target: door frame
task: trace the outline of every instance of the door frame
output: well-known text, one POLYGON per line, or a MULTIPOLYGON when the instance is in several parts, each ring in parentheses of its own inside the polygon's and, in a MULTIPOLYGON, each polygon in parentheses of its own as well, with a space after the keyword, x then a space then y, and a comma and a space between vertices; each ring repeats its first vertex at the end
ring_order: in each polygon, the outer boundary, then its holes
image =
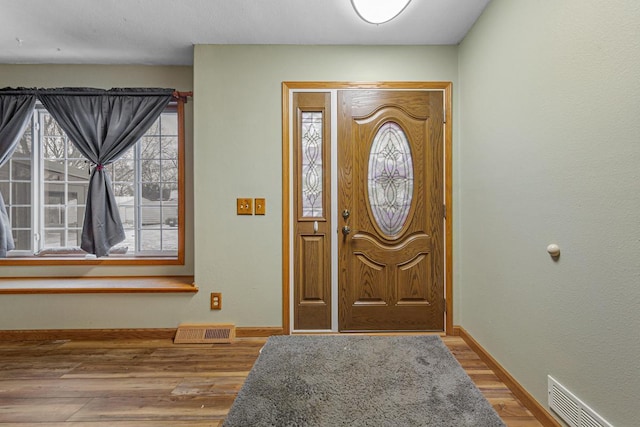
POLYGON ((292 135, 290 126, 291 102, 292 91, 309 90, 315 91, 322 90, 326 91, 356 89, 397 90, 442 90, 444 95, 444 165, 445 221, 445 279, 445 333, 450 336, 453 332, 453 240, 452 225, 453 221, 452 186, 452 82, 373 82, 369 83, 353 82, 296 82, 284 81, 282 85, 282 260, 282 325, 283 333, 287 335, 291 333, 291 247, 292 243, 291 202, 291 179, 296 167, 291 165, 291 139, 292 135))

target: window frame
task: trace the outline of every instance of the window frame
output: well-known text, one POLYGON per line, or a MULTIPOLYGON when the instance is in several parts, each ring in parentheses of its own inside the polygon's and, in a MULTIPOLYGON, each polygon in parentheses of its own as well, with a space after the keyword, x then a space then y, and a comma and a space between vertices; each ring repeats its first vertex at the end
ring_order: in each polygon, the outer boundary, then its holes
POLYGON ((189 94, 178 93, 177 98, 169 104, 175 105, 177 116, 178 148, 178 157, 177 161, 178 171, 177 177, 178 181, 178 202, 177 206, 178 224, 177 228, 178 236, 177 255, 168 256, 156 255, 139 255, 126 257, 110 256, 95 258, 60 256, 47 256, 41 257, 34 255, 25 256, 21 255, 12 256, 8 254, 7 258, 0 258, 0 266, 28 266, 69 265, 96 266, 94 265, 133 266, 160 265, 185 265, 185 259, 185 130, 185 110, 184 105, 189 94))

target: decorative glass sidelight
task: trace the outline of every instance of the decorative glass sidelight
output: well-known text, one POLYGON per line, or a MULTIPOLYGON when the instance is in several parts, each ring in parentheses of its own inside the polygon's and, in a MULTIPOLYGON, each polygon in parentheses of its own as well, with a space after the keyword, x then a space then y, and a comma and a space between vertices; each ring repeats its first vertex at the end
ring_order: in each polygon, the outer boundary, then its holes
POLYGON ((301 119, 301 123, 302 135, 301 139, 302 167, 302 217, 318 218, 323 216, 323 117, 323 112, 302 112, 301 119))
POLYGON ((374 218, 381 231, 389 236, 397 235, 404 225, 408 217, 413 196, 413 169, 411 151, 406 135, 400 126, 393 122, 387 122, 381 126, 374 138, 369 156, 368 179, 368 190, 369 200, 374 218))

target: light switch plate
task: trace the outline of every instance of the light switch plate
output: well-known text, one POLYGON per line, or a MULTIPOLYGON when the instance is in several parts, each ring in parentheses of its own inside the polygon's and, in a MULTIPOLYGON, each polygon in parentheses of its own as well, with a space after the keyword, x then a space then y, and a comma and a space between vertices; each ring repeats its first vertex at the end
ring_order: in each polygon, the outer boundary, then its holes
POLYGON ((237 215, 252 215, 253 213, 253 200, 250 198, 238 198, 237 201, 237 215))
POLYGON ((266 199, 264 198, 256 198, 255 201, 255 215, 265 215, 266 213, 266 199))

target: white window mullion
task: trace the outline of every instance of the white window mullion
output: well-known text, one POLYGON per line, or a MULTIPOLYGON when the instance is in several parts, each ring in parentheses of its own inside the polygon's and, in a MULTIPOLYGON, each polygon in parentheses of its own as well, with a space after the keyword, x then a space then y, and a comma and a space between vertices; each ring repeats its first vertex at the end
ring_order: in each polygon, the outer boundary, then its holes
POLYGON ((158 152, 159 178, 158 177, 159 193, 159 221, 160 221, 158 233, 159 235, 159 248, 163 248, 163 232, 162 234, 164 204, 163 195, 164 187, 162 178, 163 176, 163 164, 161 151, 162 141, 162 115, 160 115, 158 119, 158 128, 157 137, 160 142, 160 149, 158 152))
POLYGON ((63 237, 62 239, 64 247, 69 247, 68 236, 68 213, 67 209, 68 205, 69 175, 68 152, 70 141, 65 137, 64 144, 64 153, 63 157, 64 161, 64 166, 63 201, 63 209, 62 207, 63 217, 61 223, 63 227, 63 237))
POLYGON ((134 198, 135 214, 134 218, 135 238, 135 249, 136 253, 140 253, 141 249, 141 241, 142 207, 142 184, 141 159, 140 161, 141 153, 141 145, 138 141, 134 146, 134 167, 135 183, 134 198))
POLYGON ((44 205, 43 201, 44 197, 44 187, 43 183, 44 169, 43 154, 42 149, 43 131, 42 120, 43 112, 39 111, 34 116, 34 120, 35 132, 32 133, 32 172, 33 176, 32 183, 32 212, 33 248, 35 254, 44 248, 44 244, 44 205))
MULTIPOLYGON (((160 150, 158 160, 160 173, 159 178, 159 219, 160 221, 158 233, 159 233, 160 248, 164 248, 163 240, 164 236, 163 230, 164 222, 163 218, 164 218, 165 201, 164 200, 164 186, 163 175, 164 175, 162 154, 160 150)), ((160 140, 162 140, 161 134, 161 130, 159 130, 160 140)), ((158 127, 161 129, 161 126, 158 127)))

